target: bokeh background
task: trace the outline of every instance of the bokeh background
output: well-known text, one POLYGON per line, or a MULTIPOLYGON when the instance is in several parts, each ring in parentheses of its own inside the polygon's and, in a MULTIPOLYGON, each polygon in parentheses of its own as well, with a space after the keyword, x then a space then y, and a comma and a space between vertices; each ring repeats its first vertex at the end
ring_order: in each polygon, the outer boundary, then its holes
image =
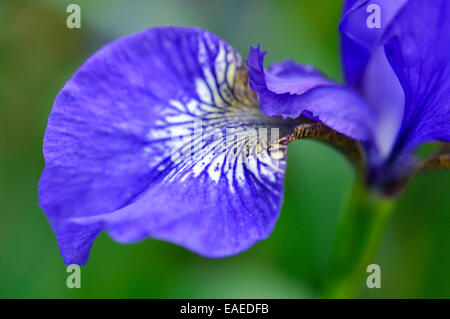
MULTIPOLYGON (((7 298, 246 298, 312 298, 320 296, 327 261, 340 214, 350 194, 354 178, 353 170, 343 157, 331 148, 314 141, 298 141, 290 146, 284 206, 278 223, 271 237, 238 256, 222 259, 205 259, 171 244, 150 239, 135 245, 120 245, 103 233, 94 244, 88 265, 82 268, 82 289, 66 288, 66 269, 59 254, 54 236, 43 213, 38 206, 37 184, 44 165, 41 149, 47 118, 56 94, 81 63, 101 46, 118 37, 153 26, 166 25, 198 26, 212 31, 225 39, 246 56, 250 45, 261 42, 264 49, 269 49, 266 62, 270 63, 287 58, 314 65, 336 80, 341 80, 337 27, 342 1, 332 0, 263 1, 259 0, 195 1, 48 0, 1 0, 0 8, 0 298, 7 298), (68 29, 65 23, 67 5, 72 2, 81 5, 82 29, 68 29)), ((450 172, 427 173, 415 179, 397 205, 394 216, 389 222, 376 262, 382 268, 382 288, 370 290, 362 285, 359 297, 392 298, 450 298, 450 195, 450 172)))

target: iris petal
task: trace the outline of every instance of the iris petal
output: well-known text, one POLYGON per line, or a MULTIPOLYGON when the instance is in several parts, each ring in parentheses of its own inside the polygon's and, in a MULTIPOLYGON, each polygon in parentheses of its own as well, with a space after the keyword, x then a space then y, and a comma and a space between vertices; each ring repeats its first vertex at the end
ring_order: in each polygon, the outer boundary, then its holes
POLYGON ((40 204, 54 229, 65 263, 86 264, 93 240, 104 229, 116 240, 127 243, 141 240, 149 236, 173 242, 207 257, 221 257, 238 253, 269 235, 278 217, 282 200, 284 170, 286 158, 286 144, 281 142, 299 122, 268 117, 261 113, 254 92, 249 88, 247 70, 239 53, 215 35, 201 29, 170 27, 152 29, 115 41, 94 54, 74 75, 57 96, 50 115, 44 141, 45 168, 39 184, 40 204))
POLYGON ((375 0, 371 1, 365 0, 354 0, 345 2, 343 17, 339 27, 341 35, 342 58, 345 76, 347 83, 359 91, 364 97, 376 114, 377 129, 374 133, 378 156, 384 159, 388 156, 392 148, 399 130, 403 113, 404 101, 404 94, 399 81, 388 61, 385 54, 381 39, 388 26, 395 22, 396 15, 408 0, 375 0), (367 21, 372 12, 367 10, 369 5, 379 5, 381 24, 380 28, 368 28, 367 21))
POLYGON ((403 7, 408 0, 346 0, 344 5, 343 16, 339 28, 342 38, 342 53, 344 72, 347 81, 351 86, 360 87, 363 80, 365 70, 373 53, 380 48, 380 41, 385 31, 394 19, 399 10, 403 7), (367 9, 370 4, 375 4, 379 6, 381 23, 380 28, 369 28, 367 25, 367 20, 372 12, 367 9))
POLYGON ((279 116, 297 118, 302 115, 319 121, 338 132, 359 140, 368 140, 372 139, 373 123, 373 115, 369 107, 359 95, 351 89, 327 79, 311 66, 301 66, 292 61, 287 61, 275 64, 265 71, 263 62, 266 52, 261 52, 259 47, 251 47, 247 62, 249 73, 250 85, 257 94, 260 106, 263 113, 269 116, 279 116))
POLYGON ((396 142, 397 153, 407 152, 419 144, 430 141, 450 141, 450 7, 450 3, 445 0, 432 1, 410 0, 387 31, 383 39, 386 49, 386 54, 395 72, 399 79, 405 93, 405 108, 401 130, 396 142))

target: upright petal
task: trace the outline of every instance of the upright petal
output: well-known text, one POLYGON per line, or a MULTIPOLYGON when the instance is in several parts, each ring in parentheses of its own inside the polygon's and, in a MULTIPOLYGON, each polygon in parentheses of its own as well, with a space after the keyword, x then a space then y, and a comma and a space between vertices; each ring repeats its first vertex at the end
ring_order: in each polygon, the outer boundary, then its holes
POLYGON ((102 48, 80 67, 57 96, 50 115, 44 141, 45 168, 39 184, 40 204, 54 229, 65 263, 86 264, 92 242, 101 231, 106 230, 116 240, 127 243, 141 240, 149 236, 173 242, 205 256, 218 257, 236 254, 269 235, 278 217, 282 200, 286 145, 279 143, 298 122, 267 117, 260 112, 255 96, 248 86, 248 74, 240 55, 224 41, 209 32, 194 28, 168 27, 151 29, 118 40, 102 48))
POLYGON ((370 140, 373 128, 373 115, 369 107, 359 95, 350 88, 338 84, 326 78, 313 67, 299 65, 290 60, 272 65, 268 70, 264 69, 264 57, 267 52, 261 52, 259 45, 257 48, 251 47, 247 63, 249 70, 250 87, 257 93, 259 103, 263 113, 269 116, 279 116, 297 118, 302 115, 319 121, 340 133, 359 140, 370 140))
POLYGON ((450 3, 446 0, 427 1, 423 0, 410 0, 399 14, 395 22, 388 29, 383 39, 386 49, 386 54, 405 92, 405 109, 400 133, 396 142, 396 153, 408 151, 421 143, 432 141, 450 141, 450 3))
POLYGON ((357 87, 361 85, 366 67, 376 50, 380 49, 380 40, 388 26, 390 25, 398 12, 405 4, 408 0, 346 0, 344 4, 342 21, 339 26, 341 34, 342 53, 344 72, 347 82, 351 85, 357 87), (380 28, 375 27, 371 28, 366 24, 373 11, 373 5, 379 6, 380 10, 380 19, 381 23, 380 28))
POLYGON ((339 27, 341 34, 341 44, 344 73, 347 83, 359 91, 374 110, 376 115, 377 129, 374 133, 377 151, 383 160, 388 156, 392 148, 400 127, 404 104, 404 94, 402 88, 385 55, 381 39, 388 26, 394 22, 399 11, 409 0, 350 0, 345 2, 343 17, 339 27), (372 19, 371 15, 379 8, 380 28, 374 27, 366 22, 372 19))

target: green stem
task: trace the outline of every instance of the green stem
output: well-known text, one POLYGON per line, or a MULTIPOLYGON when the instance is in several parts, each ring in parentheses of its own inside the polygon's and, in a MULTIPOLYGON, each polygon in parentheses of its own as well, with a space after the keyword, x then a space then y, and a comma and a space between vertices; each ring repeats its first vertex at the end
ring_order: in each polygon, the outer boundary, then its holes
POLYGON ((358 180, 353 190, 349 206, 346 209, 339 224, 329 261, 323 294, 323 298, 352 298, 356 297, 367 275, 366 269, 369 264, 375 263, 375 259, 388 218, 393 210, 394 202, 395 201, 376 197, 367 191, 362 182, 358 180))

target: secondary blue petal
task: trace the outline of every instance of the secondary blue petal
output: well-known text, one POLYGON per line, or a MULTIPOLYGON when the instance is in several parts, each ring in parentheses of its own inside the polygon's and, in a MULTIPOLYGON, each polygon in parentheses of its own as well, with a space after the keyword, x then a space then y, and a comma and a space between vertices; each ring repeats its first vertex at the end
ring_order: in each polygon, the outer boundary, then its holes
POLYGON ((409 0, 346 0, 344 4, 343 16, 339 28, 341 35, 343 64, 345 77, 348 83, 356 87, 360 86, 364 75, 365 70, 373 53, 380 48, 380 41, 386 29, 392 22, 398 12, 409 0), (372 12, 368 5, 378 5, 380 9, 380 17, 381 23, 380 28, 369 28, 367 21, 372 12))
POLYGON ((438 140, 445 141, 450 141, 450 2, 446 0, 427 1, 423 0, 410 0, 399 14, 396 20, 387 31, 383 40, 386 47, 386 54, 404 89, 406 98, 404 114, 400 134, 396 142, 397 153, 407 151, 421 143, 438 140))
POLYGON ((359 95, 350 88, 340 85, 326 78, 311 66, 301 66, 290 60, 275 64, 265 71, 263 62, 266 52, 261 52, 259 45, 257 48, 251 47, 247 62, 249 69, 250 86, 257 93, 260 106, 263 113, 269 116, 279 116, 297 118, 302 115, 318 120, 333 129, 350 137, 360 140, 371 140, 372 134, 374 117, 369 107, 359 95))
POLYGON ((377 130, 374 132, 377 152, 381 158, 385 158, 389 155, 399 130, 403 113, 404 101, 404 93, 400 84, 385 55, 381 39, 388 26, 395 22, 396 15, 408 0, 353 0, 345 2, 343 17, 339 27, 341 34, 342 59, 346 81, 363 95, 376 114, 377 130), (369 28, 367 21, 373 13, 373 5, 379 6, 380 19, 381 23, 380 28, 369 28))
POLYGON ((209 32, 194 28, 169 27, 152 29, 117 40, 98 51, 79 68, 57 96, 50 115, 44 141, 45 168, 39 184, 40 204, 54 229, 65 263, 86 264, 92 242, 101 231, 107 230, 112 237, 121 242, 133 242, 151 236, 173 242, 206 256, 219 257, 237 253, 269 235, 277 219, 281 204, 286 151, 286 146, 280 143, 281 137, 287 135, 296 123, 267 117, 260 112, 255 95, 248 86, 247 70, 240 55, 225 42, 209 32))

